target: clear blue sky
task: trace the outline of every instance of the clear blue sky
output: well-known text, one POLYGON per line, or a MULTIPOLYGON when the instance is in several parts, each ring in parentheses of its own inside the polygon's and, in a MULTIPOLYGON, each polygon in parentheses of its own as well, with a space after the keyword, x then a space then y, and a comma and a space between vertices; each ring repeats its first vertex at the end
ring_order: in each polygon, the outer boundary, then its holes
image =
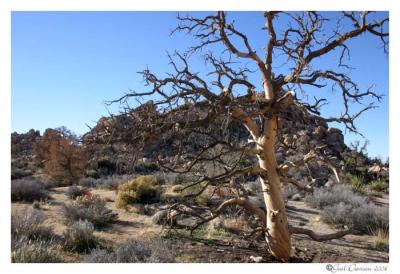
MULTIPOLYGON (((12 12, 12 131, 25 132, 32 128, 38 129, 42 132, 47 128, 65 126, 79 134, 84 134, 88 129, 85 124, 93 126, 99 118, 117 110, 117 105, 106 109, 103 102, 120 96, 129 89, 143 90, 142 77, 135 73, 148 67, 156 73, 162 74, 169 70, 166 52, 172 52, 176 49, 183 50, 194 43, 192 38, 183 34, 170 36, 170 32, 177 24, 175 12, 12 12)), ((377 109, 371 110, 360 118, 355 124, 370 142, 368 153, 372 156, 379 156, 385 159, 388 155, 388 141, 389 135, 388 118, 388 56, 384 54, 378 39, 364 34, 350 43, 351 59, 348 63, 355 68, 350 75, 364 88, 374 83, 376 92, 386 95, 377 109)), ((243 12, 232 14, 240 29, 247 33, 255 48, 261 51, 265 43, 265 34, 261 29, 265 23, 261 13, 243 12)), ((331 102, 323 112, 328 115, 340 113, 339 94, 328 94, 331 102)), ((325 68, 334 68, 336 64, 335 54, 330 54, 326 59, 317 61, 315 65, 325 68)), ((199 57, 195 56, 191 63, 200 71, 206 71, 199 57)), ((362 138, 353 134, 345 134, 346 143, 362 138)), ((317 92, 311 89, 311 93, 317 92)))

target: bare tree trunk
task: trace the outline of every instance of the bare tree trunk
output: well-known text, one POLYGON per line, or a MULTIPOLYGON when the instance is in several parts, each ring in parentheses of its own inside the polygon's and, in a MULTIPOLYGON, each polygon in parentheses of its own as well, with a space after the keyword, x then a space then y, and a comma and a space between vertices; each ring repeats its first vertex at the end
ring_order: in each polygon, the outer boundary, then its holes
POLYGON ((264 131, 258 141, 258 147, 261 151, 259 158, 259 164, 261 168, 267 171, 266 176, 262 176, 261 180, 267 212, 266 221, 266 225, 267 229, 266 238, 271 254, 284 261, 288 261, 291 253, 291 242, 290 235, 283 197, 281 192, 279 175, 277 171, 277 165, 274 147, 277 131, 277 117, 266 118, 264 127, 264 131))

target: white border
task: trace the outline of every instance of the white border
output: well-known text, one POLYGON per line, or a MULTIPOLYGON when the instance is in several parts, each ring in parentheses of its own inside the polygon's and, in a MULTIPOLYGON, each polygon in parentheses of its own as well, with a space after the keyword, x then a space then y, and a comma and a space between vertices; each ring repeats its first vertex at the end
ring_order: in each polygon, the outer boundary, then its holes
POLYGON ((184 0, 156 0, 134 1, 116 0, 110 1, 94 0, 1 0, 0 20, 1 48, 0 58, 1 78, 0 85, 1 137, 0 172, 2 188, 0 188, 0 213, 1 218, 0 245, 1 251, 0 260, 2 273, 29 273, 33 272, 50 273, 70 273, 94 271, 92 273, 129 273, 133 271, 140 273, 156 271, 160 272, 187 273, 188 270, 194 273, 217 273, 223 271, 234 273, 252 272, 257 273, 265 272, 274 273, 290 272, 297 273, 329 273, 325 270, 326 264, 198 264, 194 265, 188 264, 141 265, 143 264, 129 265, 57 264, 33 264, 18 265, 10 263, 10 197, 9 193, 10 161, 11 99, 10 95, 11 85, 11 48, 10 33, 11 11, 24 10, 48 11, 53 10, 88 10, 105 11, 128 10, 229 10, 379 10, 390 10, 390 100, 389 104, 390 108, 390 177, 391 182, 390 191, 390 196, 391 239, 389 272, 400 269, 399 259, 394 258, 400 254, 398 231, 400 227, 393 209, 400 208, 399 201, 392 193, 398 193, 399 187, 399 158, 400 146, 395 138, 399 131, 399 108, 396 103, 400 101, 396 80, 398 76, 394 74, 400 70, 399 65, 400 56, 396 50, 400 48, 399 41, 400 30, 399 25, 399 13, 395 8, 396 1, 348 0, 322 1, 301 0, 276 0, 272 1, 252 0, 198 0, 194 1, 184 0))

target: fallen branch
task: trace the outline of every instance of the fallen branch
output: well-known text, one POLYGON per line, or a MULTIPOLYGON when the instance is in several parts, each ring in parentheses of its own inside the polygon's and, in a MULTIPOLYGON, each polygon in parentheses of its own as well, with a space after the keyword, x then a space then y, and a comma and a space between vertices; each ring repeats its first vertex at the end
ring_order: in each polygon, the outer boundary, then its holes
POLYGON ((264 211, 256 206, 248 200, 245 198, 233 198, 226 201, 219 205, 217 209, 212 212, 210 217, 206 218, 194 226, 191 230, 192 235, 193 231, 203 224, 209 222, 217 217, 223 213, 226 207, 234 205, 237 205, 242 207, 254 214, 259 218, 260 222, 264 225, 266 224, 266 217, 264 211))
POLYGON ((287 185, 289 183, 297 187, 298 189, 303 190, 310 193, 313 193, 314 189, 313 188, 310 184, 304 185, 300 184, 300 183, 293 179, 287 178, 286 178, 282 180, 282 184, 283 183, 287 185))
POLYGON ((321 241, 319 242, 335 239, 341 238, 346 235, 355 233, 354 232, 354 231, 350 229, 350 230, 341 231, 333 233, 327 234, 319 234, 309 229, 298 227, 294 227, 290 226, 289 229, 292 234, 303 234, 308 236, 312 239, 316 241, 321 241))

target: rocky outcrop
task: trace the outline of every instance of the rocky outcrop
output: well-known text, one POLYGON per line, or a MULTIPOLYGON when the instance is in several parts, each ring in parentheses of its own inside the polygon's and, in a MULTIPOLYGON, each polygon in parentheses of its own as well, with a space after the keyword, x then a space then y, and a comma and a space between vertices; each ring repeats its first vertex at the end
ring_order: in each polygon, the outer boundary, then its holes
POLYGON ((37 130, 32 129, 25 133, 19 133, 15 132, 11 134, 11 150, 12 158, 15 158, 23 156, 27 156, 32 154, 33 146, 34 143, 39 136, 40 138, 40 132, 37 130))

